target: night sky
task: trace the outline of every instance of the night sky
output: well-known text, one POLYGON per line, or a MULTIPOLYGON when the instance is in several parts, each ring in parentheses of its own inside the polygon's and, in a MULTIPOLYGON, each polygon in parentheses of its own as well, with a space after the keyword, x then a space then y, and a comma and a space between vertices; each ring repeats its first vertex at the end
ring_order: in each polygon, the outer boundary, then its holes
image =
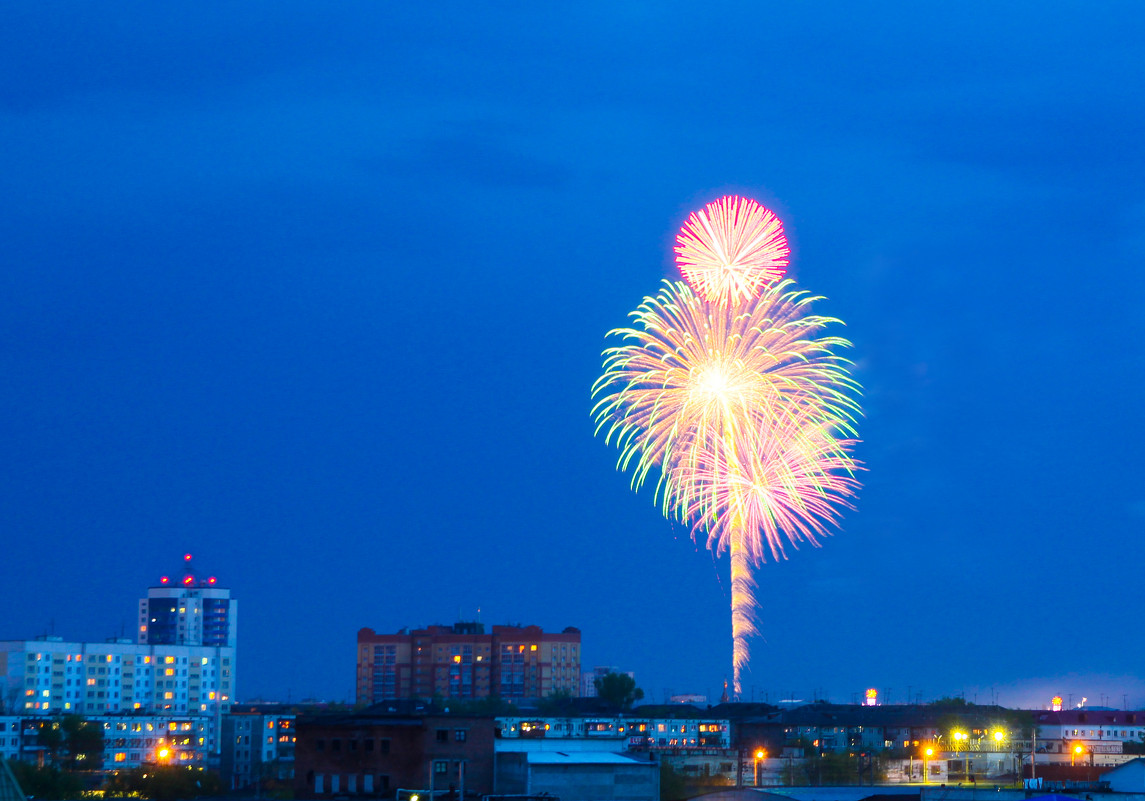
POLYGON ((845 319, 864 396, 862 493, 836 536, 757 571, 762 614, 744 697, 849 700, 866 688, 1016 705, 1045 705, 1051 693, 1145 706, 1143 425, 1145 379, 1145 4, 1131 3, 615 3, 539 4, 395 3, 7 4, 0 32, 0 435, 0 639, 132 637, 138 598, 188 552, 240 600, 238 699, 352 698, 356 632, 468 620, 582 628, 585 662, 631 669, 651 699, 690 691, 717 696, 730 671, 729 571, 615 470, 617 451, 593 436, 590 393, 607 333, 674 271, 671 244, 687 213, 730 191, 755 197, 783 217, 793 248, 791 276, 823 299, 814 311, 845 319))

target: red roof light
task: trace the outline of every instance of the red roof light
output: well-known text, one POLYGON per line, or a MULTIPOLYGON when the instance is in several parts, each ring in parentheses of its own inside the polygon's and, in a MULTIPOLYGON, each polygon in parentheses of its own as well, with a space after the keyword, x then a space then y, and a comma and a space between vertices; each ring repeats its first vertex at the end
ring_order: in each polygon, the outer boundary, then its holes
POLYGON ((160 582, 164 584, 169 582, 169 577, 165 576, 161 577, 160 582))

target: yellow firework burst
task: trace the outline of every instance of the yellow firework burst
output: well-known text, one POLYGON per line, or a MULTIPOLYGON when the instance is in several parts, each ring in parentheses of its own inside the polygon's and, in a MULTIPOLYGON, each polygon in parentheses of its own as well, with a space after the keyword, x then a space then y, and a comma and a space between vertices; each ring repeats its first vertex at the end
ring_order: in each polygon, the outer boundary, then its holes
POLYGON ((694 533, 708 531, 708 545, 715 551, 729 550, 732 562, 733 637, 736 687, 747 656, 746 636, 751 633, 754 596, 750 565, 764 560, 766 550, 775 558, 782 555, 781 530, 793 543, 824 531, 822 520, 832 520, 830 504, 852 493, 854 463, 847 453, 855 435, 858 387, 838 351, 850 345, 845 339, 824 333, 839 320, 810 313, 813 298, 785 281, 765 287, 758 297, 740 305, 704 300, 683 283, 667 282, 632 314, 634 326, 609 332, 622 341, 604 352, 604 373, 593 387, 597 433, 620 448, 619 468, 630 469, 637 490, 658 467, 657 495, 665 514, 694 522, 694 533))

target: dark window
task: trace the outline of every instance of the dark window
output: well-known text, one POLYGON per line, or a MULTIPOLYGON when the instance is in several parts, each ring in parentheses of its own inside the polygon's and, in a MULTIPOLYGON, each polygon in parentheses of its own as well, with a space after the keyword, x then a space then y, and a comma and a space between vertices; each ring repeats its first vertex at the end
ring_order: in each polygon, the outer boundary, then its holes
POLYGON ((358 746, 358 739, 352 739, 348 741, 349 749, 351 751, 356 751, 358 746))
POLYGON ((333 738, 331 742, 331 746, 333 751, 340 751, 341 745, 341 740, 338 738, 333 738))
POLYGON ((325 739, 317 739, 315 742, 315 751, 323 751, 325 748, 325 739))
POLYGON ((376 789, 380 792, 384 792, 388 791, 389 787, 389 776, 384 774, 378 776, 378 781, 376 789))
POLYGON ((379 740, 379 752, 382 754, 390 754, 390 741, 387 737, 379 740))
POLYGON ((364 750, 367 752, 372 752, 374 749, 374 740, 371 738, 366 738, 364 741, 364 750))
POLYGON ((449 733, 448 729, 436 729, 436 742, 448 742, 449 733))

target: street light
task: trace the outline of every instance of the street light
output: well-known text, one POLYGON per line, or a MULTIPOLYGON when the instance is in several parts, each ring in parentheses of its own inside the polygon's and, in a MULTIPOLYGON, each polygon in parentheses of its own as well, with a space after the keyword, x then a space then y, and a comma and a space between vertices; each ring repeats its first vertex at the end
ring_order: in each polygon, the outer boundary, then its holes
POLYGON ((923 784, 927 783, 928 779, 929 770, 928 766, 930 758, 934 755, 934 750, 931 746, 924 749, 924 761, 923 784))
MULTIPOLYGON (((961 762, 961 749, 964 743, 969 749, 969 737, 965 732, 959 731, 954 731, 951 736, 955 742, 955 749, 956 757, 961 762)), ((969 779, 969 760, 967 759, 963 766, 964 775, 969 779)))
POLYGON ((1084 747, 1080 744, 1075 744, 1071 752, 1071 767, 1075 765, 1075 758, 1084 755, 1084 747))
POLYGON ((765 758, 766 754, 765 749, 759 748, 754 753, 754 786, 759 786, 759 777, 760 761, 765 758))

